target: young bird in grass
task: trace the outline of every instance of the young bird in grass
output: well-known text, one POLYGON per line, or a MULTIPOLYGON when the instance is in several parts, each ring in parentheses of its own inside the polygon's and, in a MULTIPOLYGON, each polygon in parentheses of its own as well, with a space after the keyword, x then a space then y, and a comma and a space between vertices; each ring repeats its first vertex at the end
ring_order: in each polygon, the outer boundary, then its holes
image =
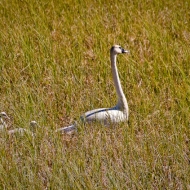
POLYGON ((22 137, 24 134, 28 134, 34 136, 35 133, 38 126, 36 121, 31 121, 30 124, 30 129, 20 128, 16 128, 12 130, 9 130, 8 133, 10 135, 16 134, 20 134, 22 137))
POLYGON ((7 127, 7 125, 5 121, 3 120, 6 119, 10 120, 10 119, 5 112, 0 112, 0 131, 3 130, 5 130, 7 127))

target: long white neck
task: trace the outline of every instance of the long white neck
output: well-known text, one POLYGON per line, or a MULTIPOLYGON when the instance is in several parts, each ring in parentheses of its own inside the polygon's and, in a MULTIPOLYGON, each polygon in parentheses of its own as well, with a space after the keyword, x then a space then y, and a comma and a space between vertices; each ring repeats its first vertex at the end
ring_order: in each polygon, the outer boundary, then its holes
POLYGON ((118 109, 124 112, 124 115, 125 113, 128 119, 128 104, 125 96, 122 89, 121 84, 119 77, 119 76, 116 63, 117 54, 115 54, 115 53, 111 51, 110 54, 111 58, 111 62, 112 74, 115 87, 118 98, 118 102, 116 106, 118 109))
POLYGON ((7 126, 5 122, 1 117, 0 120, 0 124, 1 128, 6 128, 7 126))

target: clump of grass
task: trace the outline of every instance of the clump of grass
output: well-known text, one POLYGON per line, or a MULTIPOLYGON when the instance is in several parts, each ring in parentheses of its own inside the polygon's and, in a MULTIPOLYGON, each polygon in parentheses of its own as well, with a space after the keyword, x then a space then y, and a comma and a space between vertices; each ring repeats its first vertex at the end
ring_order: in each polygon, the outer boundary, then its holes
POLYGON ((113 1, 48 1, 18 1, 12 0, 0 2, 0 45, 0 95, 0 111, 6 111, 11 118, 11 129, 17 126, 27 128, 29 121, 36 120, 41 127, 34 139, 29 136, 18 136, 10 137, 5 134, 0 134, 1 145, 0 150, 0 188, 11 189, 128 189, 189 189, 190 172, 189 167, 189 120, 190 116, 189 79, 190 32, 189 27, 189 1, 129 1, 120 3, 113 1), (131 53, 129 56, 120 56, 118 66, 123 88, 129 102, 130 112, 130 124, 124 123, 112 128, 106 128, 98 124, 79 126, 79 134, 71 137, 62 136, 53 132, 57 128, 69 124, 76 119, 85 111, 100 107, 110 107, 117 101, 111 76, 109 56, 109 49, 115 43, 129 49, 131 53))

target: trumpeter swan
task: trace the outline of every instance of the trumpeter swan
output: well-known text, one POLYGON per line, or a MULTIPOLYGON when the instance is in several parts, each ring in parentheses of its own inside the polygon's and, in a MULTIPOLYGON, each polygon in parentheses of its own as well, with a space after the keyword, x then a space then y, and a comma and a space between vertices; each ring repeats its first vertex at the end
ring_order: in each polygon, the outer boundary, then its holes
MULTIPOLYGON (((81 116, 81 118, 84 122, 99 121, 104 124, 107 125, 110 123, 116 123, 126 121, 128 120, 129 113, 128 104, 125 95, 124 95, 120 81, 116 63, 117 55, 120 54, 125 53, 129 53, 129 51, 124 49, 120 46, 118 45, 114 45, 110 50, 111 67, 113 80, 117 95, 118 99, 117 105, 111 108, 101 108, 88 111, 81 116)), ((61 128, 56 130, 56 132, 63 132, 67 133, 73 131, 77 129, 76 127, 76 123, 72 125, 69 125, 71 126, 61 128)))
POLYGON ((7 125, 5 121, 3 120, 6 119, 10 119, 5 112, 1 112, 0 115, 0 130, 3 130, 7 128, 7 125))

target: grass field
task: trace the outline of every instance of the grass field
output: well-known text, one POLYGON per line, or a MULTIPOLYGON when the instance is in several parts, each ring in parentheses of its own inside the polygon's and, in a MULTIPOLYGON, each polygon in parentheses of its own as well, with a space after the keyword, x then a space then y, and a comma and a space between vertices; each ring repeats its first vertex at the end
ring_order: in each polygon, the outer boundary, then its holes
POLYGON ((11 137, 0 133, 0 189, 74 189, 116 189, 190 189, 190 46, 190 2, 185 0, 147 0, 143 1, 135 0, 124 1, 102 0, 67 1, 55 0, 48 1, 26 0, 0 0, 0 111, 4 111, 12 118, 9 122, 9 128, 21 127, 28 128, 30 120, 36 120, 40 126, 35 138, 26 135, 22 137, 18 135, 11 137), (116 104, 117 99, 112 79, 109 54, 109 50, 113 44, 119 44, 123 47, 130 50, 130 55, 118 55, 118 68, 123 88, 129 103, 130 115, 129 123, 120 124, 116 127, 106 128, 97 123, 92 125, 80 126, 78 134, 71 136, 63 136, 52 132, 57 128, 69 125, 84 112, 93 109, 103 107, 111 107, 116 104))

